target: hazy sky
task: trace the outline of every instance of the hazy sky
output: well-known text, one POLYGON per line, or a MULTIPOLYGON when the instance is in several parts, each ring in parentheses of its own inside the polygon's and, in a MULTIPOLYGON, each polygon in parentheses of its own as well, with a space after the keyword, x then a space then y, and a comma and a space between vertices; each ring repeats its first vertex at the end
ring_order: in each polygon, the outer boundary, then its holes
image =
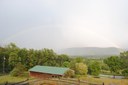
POLYGON ((128 0, 0 0, 0 43, 1 45, 6 44, 12 42, 16 43, 19 47, 33 48, 37 49, 46 48, 58 49, 74 47, 88 47, 92 46, 99 47, 111 47, 128 48, 128 0))

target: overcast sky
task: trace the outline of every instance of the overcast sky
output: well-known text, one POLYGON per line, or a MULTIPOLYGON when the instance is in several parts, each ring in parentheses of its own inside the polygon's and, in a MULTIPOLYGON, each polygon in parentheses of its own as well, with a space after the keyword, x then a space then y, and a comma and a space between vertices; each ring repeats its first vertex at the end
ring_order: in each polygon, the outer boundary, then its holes
POLYGON ((0 45, 7 44, 11 42, 17 43, 16 44, 20 47, 33 48, 38 49, 45 48, 60 49, 74 47, 113 47, 124 48, 128 48, 128 0, 0 0, 0 45))

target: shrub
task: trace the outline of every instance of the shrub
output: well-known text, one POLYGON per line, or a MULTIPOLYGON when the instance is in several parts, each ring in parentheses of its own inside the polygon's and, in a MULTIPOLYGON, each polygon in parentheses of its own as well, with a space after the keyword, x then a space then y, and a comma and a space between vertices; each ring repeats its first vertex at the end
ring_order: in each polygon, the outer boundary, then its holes
POLYGON ((65 77, 68 78, 66 77, 70 78, 74 77, 75 73, 74 70, 69 69, 69 70, 66 71, 64 75, 64 77, 65 77))
POLYGON ((15 77, 18 76, 22 76, 26 70, 26 68, 24 67, 25 66, 20 63, 18 63, 10 73, 10 75, 15 77))

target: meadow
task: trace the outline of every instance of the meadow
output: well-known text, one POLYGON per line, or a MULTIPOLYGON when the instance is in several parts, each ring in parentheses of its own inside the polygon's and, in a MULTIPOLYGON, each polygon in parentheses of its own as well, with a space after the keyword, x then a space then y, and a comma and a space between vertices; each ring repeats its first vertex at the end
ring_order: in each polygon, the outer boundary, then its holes
POLYGON ((82 77, 79 79, 83 80, 94 83, 103 83, 103 81, 105 85, 128 85, 128 79, 120 79, 106 78, 101 78, 87 77, 82 77))
MULTIPOLYGON (((91 76, 86 76, 88 77, 82 76, 78 78, 81 80, 79 81, 87 81, 89 83, 96 84, 100 83, 98 84, 102 84, 104 81, 104 85, 128 85, 128 79, 119 79, 105 78, 95 78, 91 76)), ((13 77, 9 75, 1 75, 0 78, 0 83, 1 85, 6 83, 8 80, 8 83, 14 83, 26 80, 28 78, 26 77, 13 77)), ((53 81, 47 80, 48 81, 44 80, 46 81, 41 80, 42 82, 49 83, 54 83, 52 84, 57 85, 57 81, 53 81)), ((73 82, 75 82, 71 80, 76 80, 77 83, 77 78, 69 78, 71 79, 67 79, 66 78, 65 83, 66 81, 71 82, 69 81, 73 82)), ((35 82, 38 84, 39 84, 40 81, 35 82)), ((83 85, 82 82, 81 85, 83 85)))
POLYGON ((3 84, 7 82, 10 83, 14 83, 26 80, 28 78, 24 77, 13 77, 9 75, 1 75, 0 78, 0 84, 3 84))

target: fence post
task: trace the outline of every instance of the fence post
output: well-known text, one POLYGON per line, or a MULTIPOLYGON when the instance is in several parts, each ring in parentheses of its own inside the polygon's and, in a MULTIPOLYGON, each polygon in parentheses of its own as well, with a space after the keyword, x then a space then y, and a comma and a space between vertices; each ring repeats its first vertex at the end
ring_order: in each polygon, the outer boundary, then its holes
POLYGON ((104 85, 104 81, 103 84, 101 85, 104 85))
POLYGON ((78 77, 78 85, 80 85, 80 79, 78 77))

